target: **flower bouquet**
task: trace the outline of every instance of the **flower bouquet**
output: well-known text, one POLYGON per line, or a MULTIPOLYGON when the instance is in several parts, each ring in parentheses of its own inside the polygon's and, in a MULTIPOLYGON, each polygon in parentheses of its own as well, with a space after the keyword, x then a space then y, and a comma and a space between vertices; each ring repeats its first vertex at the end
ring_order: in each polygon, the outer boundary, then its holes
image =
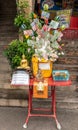
MULTIPOLYGON (((51 64, 56 61, 59 57, 60 56, 65 54, 63 53, 62 48, 63 44, 61 43, 61 39, 63 35, 62 32, 62 31, 64 28, 63 24, 59 29, 59 24, 57 16, 55 19, 57 20, 53 20, 49 21, 49 17, 50 15, 48 11, 48 5, 44 5, 44 10, 42 11, 41 18, 39 18, 36 14, 32 13, 33 18, 32 16, 31 22, 30 24, 31 28, 27 30, 24 30, 24 34, 27 41, 28 46, 30 46, 34 49, 35 53, 33 57, 32 56, 33 68, 34 74, 36 75, 38 71, 38 66, 39 68, 38 63, 41 62, 48 62, 48 61, 50 62, 50 66, 51 68, 47 68, 50 70, 49 71, 49 72, 53 72, 51 71, 52 67, 52 65, 51 64)), ((48 76, 52 75, 50 74, 48 75, 46 76, 48 76)), ((45 75, 47 74, 42 74, 45 75)), ((42 66, 41 64, 40 66, 42 66)))

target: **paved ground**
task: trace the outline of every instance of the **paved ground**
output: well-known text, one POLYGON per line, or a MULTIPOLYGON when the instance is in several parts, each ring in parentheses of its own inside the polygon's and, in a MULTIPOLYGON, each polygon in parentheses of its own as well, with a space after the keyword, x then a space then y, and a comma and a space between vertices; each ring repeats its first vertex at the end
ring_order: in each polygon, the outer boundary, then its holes
MULTIPOLYGON (((0 130, 24 130, 24 128, 22 127, 25 121, 25 119, 27 115, 27 108, 11 107, 0 107, 0 130)), ((60 123, 62 127, 62 130, 78 130, 78 110, 74 110, 60 109, 61 110, 57 110, 57 116, 60 123)), ((27 130, 57 130, 55 122, 53 118, 43 117, 31 117, 29 120, 28 126, 27 130)))

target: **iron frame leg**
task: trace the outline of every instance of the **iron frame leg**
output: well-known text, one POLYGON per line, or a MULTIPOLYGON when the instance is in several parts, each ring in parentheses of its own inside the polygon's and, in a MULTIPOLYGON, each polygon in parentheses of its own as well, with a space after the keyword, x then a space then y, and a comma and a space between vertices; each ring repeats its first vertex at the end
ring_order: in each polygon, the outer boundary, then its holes
POLYGON ((29 93, 28 106, 28 114, 25 122, 23 126, 23 128, 27 128, 28 123, 29 119, 30 115, 31 117, 32 104, 32 97, 33 91, 33 87, 29 86, 29 93))
POLYGON ((52 104, 53 116, 55 120, 56 124, 58 130, 61 130, 61 126, 57 119, 56 112, 56 93, 55 86, 51 88, 51 92, 52 96, 51 94, 52 98, 52 104))
MULTIPOLYGON (((34 116, 39 116, 52 117, 55 119, 56 125, 58 130, 61 130, 61 126, 57 119, 56 112, 56 93, 55 86, 51 86, 51 96, 52 100, 51 105, 52 109, 51 107, 52 113, 51 115, 37 114, 31 114, 32 106, 32 98, 33 92, 33 88, 31 85, 29 88, 29 93, 28 106, 28 113, 24 126, 23 124, 23 128, 27 128, 28 123, 29 119, 29 117, 34 116)), ((38 108, 38 110, 39 110, 39 109, 38 108)))

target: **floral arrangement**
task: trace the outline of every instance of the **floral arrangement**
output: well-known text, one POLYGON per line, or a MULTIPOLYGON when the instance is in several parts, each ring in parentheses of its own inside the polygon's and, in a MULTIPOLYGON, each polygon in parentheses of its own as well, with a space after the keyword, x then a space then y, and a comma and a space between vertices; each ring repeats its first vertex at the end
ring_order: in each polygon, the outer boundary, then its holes
POLYGON ((50 60, 54 62, 55 61, 57 60, 59 56, 64 55, 64 51, 63 53, 62 48, 63 44, 61 43, 61 39, 63 35, 62 32, 62 31, 64 28, 63 24, 60 28, 59 26, 58 17, 54 18, 57 20, 53 20, 49 21, 49 17, 50 15, 48 11, 48 5, 45 4, 44 6, 44 10, 42 11, 41 18, 40 18, 34 13, 32 13, 32 17, 33 16, 31 21, 30 24, 31 28, 27 30, 22 31, 24 32, 24 35, 27 40, 28 47, 29 46, 31 46, 35 51, 35 56, 37 56, 39 61, 40 60, 43 58, 46 60, 50 60))
MULTIPOLYGON (((41 17, 37 16, 38 15, 33 12, 31 14, 27 14, 26 10, 24 10, 28 7, 27 2, 23 1, 25 2, 23 3, 21 3, 17 2, 18 10, 16 18, 14 19, 14 23, 21 31, 19 33, 21 32, 22 36, 22 40, 20 39, 13 40, 7 47, 4 52, 5 55, 9 61, 10 65, 13 70, 19 66, 21 61, 22 55, 24 54, 30 66, 31 66, 31 64, 32 60, 31 60, 33 55, 34 55, 39 59, 37 60, 41 60, 42 58, 46 60, 51 60, 52 62, 56 61, 59 57, 59 56, 64 55, 62 48, 63 44, 61 43, 61 39, 63 35, 62 32, 63 29, 64 31, 64 25, 60 25, 58 21, 59 21, 59 17, 58 16, 53 20, 49 20, 49 16, 50 16, 48 9, 49 8, 47 4, 44 5, 44 9, 41 14, 41 17)), ((23 2, 22 0, 21 1, 23 2)))

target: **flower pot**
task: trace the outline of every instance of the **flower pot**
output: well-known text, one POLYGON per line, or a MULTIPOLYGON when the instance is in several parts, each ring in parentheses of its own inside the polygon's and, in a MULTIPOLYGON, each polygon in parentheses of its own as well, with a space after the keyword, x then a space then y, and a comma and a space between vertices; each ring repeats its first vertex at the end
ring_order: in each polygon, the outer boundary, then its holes
POLYGON ((44 78, 48 78, 51 77, 52 73, 53 64, 52 61, 43 59, 39 60, 38 59, 36 56, 33 56, 32 59, 32 64, 33 76, 34 74, 35 78, 38 73, 38 69, 40 69, 42 74, 43 79, 44 78))

